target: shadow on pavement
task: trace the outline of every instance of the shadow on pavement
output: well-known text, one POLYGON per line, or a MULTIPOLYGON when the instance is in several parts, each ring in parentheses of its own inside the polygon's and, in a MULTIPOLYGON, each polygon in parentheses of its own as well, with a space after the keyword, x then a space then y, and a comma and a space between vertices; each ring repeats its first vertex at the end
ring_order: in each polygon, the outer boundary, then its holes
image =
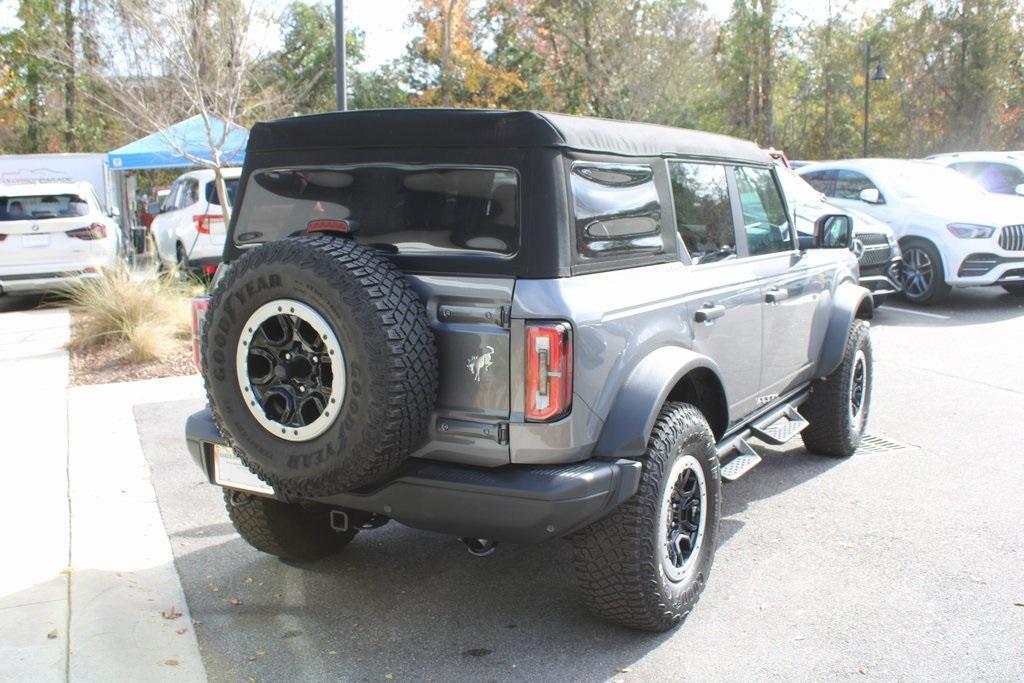
POLYGON ((39 295, 6 295, 0 297, 0 313, 17 312, 29 311, 41 306, 43 302, 43 296, 39 295))
MULTIPOLYGON (((393 524, 361 534, 334 558, 301 566, 286 564, 250 548, 230 528, 219 490, 205 483, 185 452, 180 432, 186 415, 201 406, 197 401, 137 406, 139 430, 163 515, 211 679, 380 680, 390 673, 395 680, 601 680, 614 677, 673 637, 686 639, 686 628, 664 634, 638 633, 592 619, 578 598, 574 582, 570 544, 559 539, 537 546, 502 545, 486 559, 471 557, 456 539, 393 524)), ((770 451, 764 464, 738 482, 726 485, 722 543, 742 530, 742 523, 733 519, 753 501, 777 495, 829 469, 838 462, 794 451, 770 451)))

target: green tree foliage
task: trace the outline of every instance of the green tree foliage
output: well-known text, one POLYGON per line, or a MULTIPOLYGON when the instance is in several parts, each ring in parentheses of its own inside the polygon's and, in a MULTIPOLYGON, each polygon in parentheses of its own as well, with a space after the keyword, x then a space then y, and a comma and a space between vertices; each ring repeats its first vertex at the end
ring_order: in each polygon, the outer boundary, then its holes
MULTIPOLYGON (((890 80, 871 83, 870 153, 906 157, 969 148, 1022 149, 1024 140, 1024 0, 895 0, 875 13, 864 13, 862 0, 824 0, 811 18, 796 13, 812 6, 787 0, 733 0, 728 18, 718 21, 699 0, 419 0, 407 20, 411 38, 405 55, 391 63, 366 69, 364 36, 356 26, 346 34, 349 107, 442 106, 534 108, 654 122, 726 132, 785 149, 794 158, 840 158, 861 155, 865 45, 882 58, 890 80)), ((236 31, 217 17, 236 0, 171 0, 156 6, 151 0, 18 0, 19 26, 0 34, 0 151, 107 150, 134 132, 112 110, 128 85, 176 108, 173 92, 158 96, 162 82, 181 83, 181 79, 155 79, 143 88, 105 72, 112 35, 126 25, 115 8, 128 6, 136 16, 159 15, 179 6, 208 22, 194 27, 196 49, 210 48, 208 72, 213 75, 237 62, 221 48, 236 31)), ((333 3, 326 0, 292 0, 280 10, 281 42, 253 64, 242 90, 244 121, 334 109, 333 3)), ((133 45, 133 36, 118 34, 121 42, 145 55, 146 45, 133 45)), ((156 70, 174 70, 176 61, 168 58, 156 70)))

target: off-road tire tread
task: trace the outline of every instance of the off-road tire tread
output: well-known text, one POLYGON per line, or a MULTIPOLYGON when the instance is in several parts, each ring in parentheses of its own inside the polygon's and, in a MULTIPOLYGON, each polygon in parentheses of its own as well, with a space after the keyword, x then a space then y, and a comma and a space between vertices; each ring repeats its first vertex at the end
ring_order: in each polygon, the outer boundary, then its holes
MULTIPOLYGON (((856 318, 847 338, 842 362, 828 377, 813 382, 808 400, 800 406, 799 412, 810 423, 800 434, 808 451, 816 454, 840 458, 850 457, 859 445, 863 431, 854 433, 848 407, 852 366, 857 349, 863 345, 869 373, 873 365, 872 349, 868 322, 856 318)), ((863 426, 870 416, 872 379, 868 385, 868 395, 865 399, 863 426)))
POLYGON ((237 505, 231 502, 233 491, 224 489, 225 504, 230 520, 238 533, 249 545, 262 552, 273 555, 285 560, 310 561, 321 559, 336 553, 351 541, 358 531, 354 527, 344 532, 335 531, 329 527, 329 507, 304 507, 298 504, 289 504, 258 496, 248 496, 244 503, 237 505))
POLYGON ((283 481, 267 472, 259 463, 246 457, 245 450, 236 443, 211 394, 210 374, 206 371, 208 345, 203 341, 201 348, 205 390, 212 415, 221 433, 253 472, 280 492, 302 498, 322 496, 374 483, 396 470, 410 453, 425 437, 438 391, 438 357, 435 339, 428 323, 425 307, 400 270, 374 250, 349 239, 317 235, 285 239, 265 244, 244 254, 229 270, 212 294, 204 329, 210 329, 210 318, 236 279, 252 268, 277 263, 291 262, 303 269, 316 270, 336 292, 343 290, 350 280, 341 276, 337 269, 344 269, 359 282, 375 311, 373 319, 357 320, 355 324, 382 327, 387 337, 388 375, 384 384, 386 392, 386 420, 379 425, 380 440, 375 451, 362 453, 359 461, 362 466, 355 472, 341 474, 337 471, 298 481, 283 481))
POLYGON ((593 613, 602 619, 630 628, 659 632, 673 628, 694 608, 706 583, 717 542, 721 493, 719 469, 713 434, 704 417, 695 406, 669 401, 663 407, 654 425, 644 458, 640 484, 637 493, 609 515, 573 535, 574 568, 580 592, 593 613), (659 524, 660 486, 670 464, 674 445, 685 447, 694 442, 701 444, 713 474, 707 478, 707 495, 715 497, 715 518, 707 520, 705 546, 710 553, 699 581, 692 583, 678 608, 667 604, 658 588, 660 579, 660 560, 654 541, 653 529, 659 524))

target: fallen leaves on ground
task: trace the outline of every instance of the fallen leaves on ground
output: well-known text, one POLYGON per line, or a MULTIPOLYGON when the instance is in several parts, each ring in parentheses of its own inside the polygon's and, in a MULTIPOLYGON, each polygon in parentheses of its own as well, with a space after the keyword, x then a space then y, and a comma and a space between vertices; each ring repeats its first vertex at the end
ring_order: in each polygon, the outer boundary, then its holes
POLYGON ((181 635, 185 634, 187 632, 187 628, 181 628, 176 630, 176 634, 181 635))
POLYGON ((47 633, 47 639, 56 639, 58 636, 58 629, 54 629, 47 633))
POLYGON ((165 611, 161 611, 161 616, 165 619, 169 620, 173 620, 178 618, 182 616, 181 612, 176 611, 176 609, 173 605, 169 610, 165 611))
POLYGON ((172 658, 165 660, 165 664, 169 666, 178 666, 180 663, 177 659, 172 658))
POLYGON ((631 671, 632 670, 628 667, 618 667, 614 670, 618 673, 627 673, 631 671))
POLYGON ((243 603, 240 599, 236 598, 232 598, 227 602, 233 606, 239 606, 243 603))

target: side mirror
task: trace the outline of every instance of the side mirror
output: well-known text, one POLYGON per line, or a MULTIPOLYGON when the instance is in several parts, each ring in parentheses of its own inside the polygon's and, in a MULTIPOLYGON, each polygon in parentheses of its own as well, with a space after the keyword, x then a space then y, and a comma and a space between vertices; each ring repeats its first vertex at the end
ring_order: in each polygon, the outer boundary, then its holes
POLYGON ((881 196, 879 190, 875 188, 865 188, 859 192, 859 199, 865 203, 874 204, 881 204, 882 202, 881 196))
POLYGON ((816 248, 817 241, 815 236, 802 233, 798 233, 798 247, 800 251, 806 251, 810 249, 816 248))
POLYGON ((1014 189, 1015 194, 1022 196, 1024 196, 1024 183, 1020 184, 1018 184, 1014 189))
POLYGON ((816 247, 832 249, 850 249, 853 243, 853 219, 847 214, 825 214, 817 219, 815 223, 815 233, 816 247))

